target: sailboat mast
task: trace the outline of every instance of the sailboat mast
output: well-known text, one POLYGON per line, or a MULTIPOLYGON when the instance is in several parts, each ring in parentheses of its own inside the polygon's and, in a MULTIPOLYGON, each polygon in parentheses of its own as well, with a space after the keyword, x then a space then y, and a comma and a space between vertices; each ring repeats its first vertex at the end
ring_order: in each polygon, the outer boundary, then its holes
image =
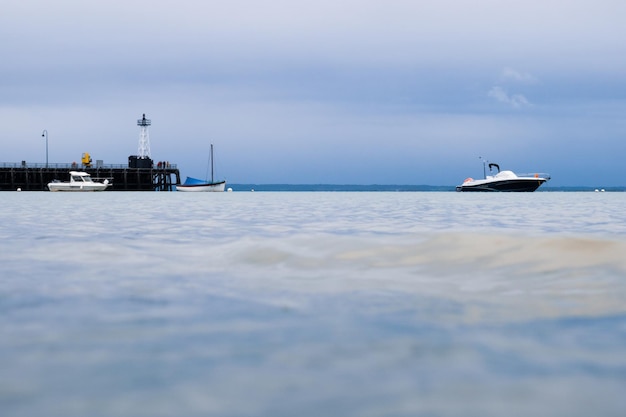
POLYGON ((211 144, 210 149, 211 168, 211 181, 213 184, 214 180, 214 176, 213 161, 213 144, 211 144))

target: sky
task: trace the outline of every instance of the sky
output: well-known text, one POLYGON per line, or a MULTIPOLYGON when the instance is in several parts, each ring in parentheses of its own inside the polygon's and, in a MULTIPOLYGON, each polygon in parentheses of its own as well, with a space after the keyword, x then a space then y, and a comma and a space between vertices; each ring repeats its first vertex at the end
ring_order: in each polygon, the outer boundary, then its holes
POLYGON ((626 3, 622 0, 422 0, 281 0, 245 1, 179 0, 175 2, 136 0, 89 2, 82 0, 4 0, 0 11, 0 164, 25 161, 42 164, 47 156, 42 130, 48 131, 49 163, 78 162, 83 151, 106 164, 124 164, 137 153, 140 131, 136 121, 145 113, 152 122, 149 133, 152 160, 175 163, 183 176, 205 177, 211 143, 214 147, 216 176, 231 183, 350 184, 400 184, 457 185, 467 177, 482 178, 483 166, 480 157, 517 172, 549 172, 551 186, 626 186, 626 3))

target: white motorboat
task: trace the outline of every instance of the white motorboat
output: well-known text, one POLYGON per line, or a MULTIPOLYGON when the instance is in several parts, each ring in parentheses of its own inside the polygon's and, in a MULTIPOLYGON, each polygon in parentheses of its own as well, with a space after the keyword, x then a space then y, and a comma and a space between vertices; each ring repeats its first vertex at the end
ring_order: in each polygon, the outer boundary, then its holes
POLYGON ((211 143, 210 150, 210 159, 211 177, 211 181, 205 180, 205 181, 190 177, 187 177, 184 183, 176 185, 176 190, 186 192, 222 192, 225 190, 226 182, 225 180, 221 181, 214 181, 213 162, 213 146, 211 143))
POLYGON ((460 185, 456 186, 456 191, 498 192, 532 192, 550 179, 550 175, 537 173, 531 174, 517 174, 510 170, 500 171, 499 165, 494 163, 488 163, 490 173, 493 173, 494 167, 497 172, 493 175, 486 175, 486 169, 484 179, 478 179, 468 178, 460 185))
POLYGON ((103 191, 111 185, 107 179, 102 182, 94 181, 88 173, 76 171, 70 171, 70 182, 63 182, 56 180, 48 183, 48 189, 51 191, 71 191, 76 192, 99 191, 103 191))

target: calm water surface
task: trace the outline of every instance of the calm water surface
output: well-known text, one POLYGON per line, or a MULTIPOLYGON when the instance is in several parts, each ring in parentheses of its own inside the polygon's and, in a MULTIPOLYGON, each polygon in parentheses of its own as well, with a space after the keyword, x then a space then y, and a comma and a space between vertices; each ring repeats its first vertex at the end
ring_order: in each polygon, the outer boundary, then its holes
POLYGON ((4 192, 0 216, 0 415, 5 416, 473 416, 626 416, 626 193, 469 194, 449 192, 373 193, 273 192, 204 194, 104 192, 83 194, 4 192))

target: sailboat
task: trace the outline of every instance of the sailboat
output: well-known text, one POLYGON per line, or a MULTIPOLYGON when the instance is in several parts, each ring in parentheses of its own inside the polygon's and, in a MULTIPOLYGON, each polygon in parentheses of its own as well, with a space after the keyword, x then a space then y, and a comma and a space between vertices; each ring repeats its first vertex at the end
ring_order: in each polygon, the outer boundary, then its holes
POLYGON ((187 177, 184 183, 176 186, 177 191, 190 192, 223 192, 225 189, 226 181, 214 181, 213 156, 213 145, 211 143, 210 153, 211 181, 197 179, 192 177, 187 177))

